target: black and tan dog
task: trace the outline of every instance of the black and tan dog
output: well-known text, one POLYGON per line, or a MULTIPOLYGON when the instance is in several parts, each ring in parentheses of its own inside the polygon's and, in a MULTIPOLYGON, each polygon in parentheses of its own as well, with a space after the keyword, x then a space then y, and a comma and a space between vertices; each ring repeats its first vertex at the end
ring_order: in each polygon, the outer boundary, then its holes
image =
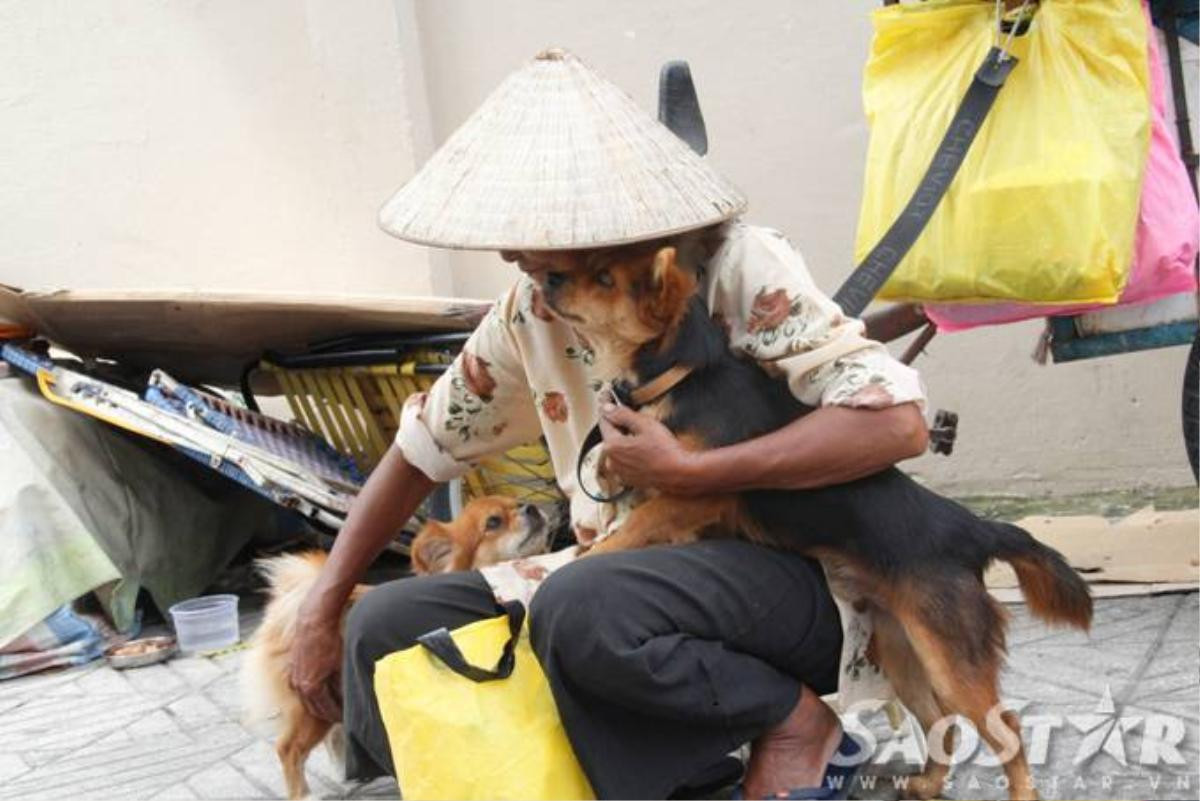
MULTIPOLYGON (((1093 607, 1087 586, 1059 554, 1014 525, 982 520, 960 505, 921 486, 892 467, 863 479, 821 489, 753 491, 697 498, 650 493, 619 531, 592 549, 599 553, 663 543, 681 543, 705 536, 736 536, 818 557, 826 567, 834 591, 866 602, 876 622, 871 652, 904 703, 928 730, 941 717, 955 713, 969 719, 1005 763, 1012 797, 1034 797, 1015 713, 999 711, 998 678, 1005 651, 1006 612, 987 593, 981 575, 992 560, 1006 560, 1015 570, 1032 612, 1044 620, 1087 629, 1093 607)), ((548 305, 581 332, 597 351, 597 358, 642 396, 642 411, 657 417, 690 449, 714 448, 759 436, 779 428, 809 410, 793 398, 784 382, 769 377, 755 362, 735 356, 698 294, 693 272, 676 264, 676 251, 668 246, 579 255, 575 268, 546 272, 540 277, 548 305)), ((939 794, 949 767, 932 760, 907 791, 925 799, 939 794)), ((953 728, 947 732, 947 753, 953 753, 953 728)))

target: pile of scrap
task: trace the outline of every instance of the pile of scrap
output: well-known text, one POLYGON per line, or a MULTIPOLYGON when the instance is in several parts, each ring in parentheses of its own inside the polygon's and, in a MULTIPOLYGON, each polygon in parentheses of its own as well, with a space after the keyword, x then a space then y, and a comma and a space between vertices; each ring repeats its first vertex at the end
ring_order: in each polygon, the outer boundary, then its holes
POLYGON ((489 308, 487 303, 439 298, 302 296, 280 293, 182 292, 79 290, 28 292, 0 285, 0 319, 9 321, 0 360, 35 378, 42 395, 49 401, 178 450, 279 505, 297 511, 326 529, 337 530, 364 479, 365 470, 317 436, 321 433, 259 413, 254 407, 248 377, 263 379, 252 391, 262 395, 279 394, 277 372, 254 370, 265 352, 304 354, 317 343, 390 333, 468 332, 489 308), (140 375, 133 392, 89 369, 92 364, 114 363, 124 375, 140 375), (54 361, 26 340, 31 333, 78 358, 54 361), (234 387, 252 406, 245 409, 200 386, 234 387))
POLYGON ((0 345, 0 359, 35 378, 42 395, 51 402, 175 449, 283 506, 328 527, 338 529, 364 480, 352 461, 303 428, 234 406, 224 399, 177 382, 162 370, 153 371, 142 394, 64 366, 16 344, 0 345))
MULTIPOLYGON (((0 538, 7 544, 0 554, 0 679, 90 659, 138 631, 144 591, 159 610, 203 592, 249 543, 277 543, 339 528, 369 469, 322 438, 323 433, 256 411, 251 392, 274 402, 288 376, 282 370, 257 370, 266 352, 294 359, 318 349, 431 332, 453 332, 461 340, 490 304, 446 299, 323 297, 265 293, 82 291, 25 292, 0 285, 0 454, 0 538)), ((316 420, 346 412, 330 408, 337 392, 314 397, 316 420)), ((286 417, 287 407, 280 398, 275 405, 286 417)))

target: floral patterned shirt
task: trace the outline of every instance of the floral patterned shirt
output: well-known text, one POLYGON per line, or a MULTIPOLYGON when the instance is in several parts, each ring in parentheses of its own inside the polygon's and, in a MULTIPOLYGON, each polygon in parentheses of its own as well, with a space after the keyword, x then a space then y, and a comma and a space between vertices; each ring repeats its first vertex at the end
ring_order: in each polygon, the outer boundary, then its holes
MULTIPOLYGON (((544 436, 560 487, 570 504, 571 522, 577 541, 584 546, 616 530, 633 502, 598 504, 577 489, 575 465, 579 450, 598 417, 599 395, 611 377, 598 374, 591 350, 569 325, 547 311, 535 282, 524 275, 489 311, 452 366, 425 395, 417 395, 407 403, 396 441, 408 461, 432 479, 446 481, 470 470, 473 462, 544 436)), ((815 286, 802 257, 779 232, 735 221, 726 225, 700 279, 710 312, 727 330, 731 347, 756 359, 768 372, 786 381, 794 395, 805 404, 881 408, 908 402, 925 403, 918 373, 892 358, 883 346, 865 338, 862 321, 844 316, 838 306, 815 286)), ((575 558, 577 548, 483 569, 484 576, 500 598, 527 601, 550 571, 575 558)), ((842 685, 866 678, 865 653, 870 624, 839 598, 845 637, 842 685)))

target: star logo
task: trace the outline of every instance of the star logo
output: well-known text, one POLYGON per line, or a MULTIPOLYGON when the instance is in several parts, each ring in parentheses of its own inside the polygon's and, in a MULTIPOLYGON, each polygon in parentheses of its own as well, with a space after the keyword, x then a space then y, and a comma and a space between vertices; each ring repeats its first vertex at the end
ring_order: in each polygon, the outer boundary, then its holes
POLYGON ((1128 765, 1124 736, 1142 723, 1143 718, 1139 716, 1125 716, 1119 715, 1112 698, 1111 687, 1106 685, 1104 694, 1094 712, 1067 716, 1067 721, 1084 735, 1072 764, 1079 765, 1089 761, 1102 750, 1124 766, 1128 765))

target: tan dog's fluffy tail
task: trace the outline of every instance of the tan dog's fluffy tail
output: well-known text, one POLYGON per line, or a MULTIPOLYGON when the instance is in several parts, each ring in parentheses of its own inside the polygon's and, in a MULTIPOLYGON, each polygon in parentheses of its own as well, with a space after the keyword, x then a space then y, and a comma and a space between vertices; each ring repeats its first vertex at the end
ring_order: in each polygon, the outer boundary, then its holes
POLYGON ((256 560, 256 566, 267 582, 270 599, 261 624, 252 639, 241 668, 240 679, 244 721, 250 725, 273 717, 290 697, 287 681, 290 648, 295 637, 296 624, 301 604, 316 581, 327 557, 323 551, 311 551, 256 560))
POLYGON ((254 561, 257 569, 267 582, 268 590, 273 601, 282 597, 298 591, 305 593, 311 588, 328 557, 324 551, 312 550, 299 553, 290 553, 254 561))

